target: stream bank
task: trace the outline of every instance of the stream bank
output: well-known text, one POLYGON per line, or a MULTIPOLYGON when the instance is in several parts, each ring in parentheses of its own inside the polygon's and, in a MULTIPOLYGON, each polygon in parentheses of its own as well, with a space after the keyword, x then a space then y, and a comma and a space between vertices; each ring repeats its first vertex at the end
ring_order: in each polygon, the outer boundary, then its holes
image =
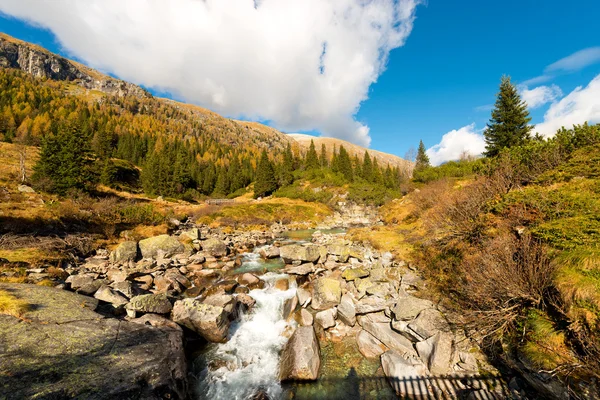
MULTIPOLYGON (((449 398, 498 397, 510 392, 505 383, 492 376, 493 371, 477 348, 448 323, 433 303, 417 298, 418 289, 424 283, 410 265, 362 244, 353 243, 345 239, 343 230, 284 233, 281 226, 269 231, 225 233, 205 227, 187 225, 170 235, 163 235, 138 242, 124 242, 111 252, 101 250, 78 265, 63 265, 64 289, 95 298, 96 320, 114 320, 124 327, 137 323, 146 331, 167 334, 168 341, 154 343, 180 361, 184 357, 183 344, 205 339, 199 354, 195 352, 186 390, 197 398, 247 399, 309 398, 384 399, 398 396, 445 396, 449 398), (307 353, 302 348, 317 349, 307 353)), ((172 389, 168 380, 158 384, 151 380, 153 368, 137 379, 145 382, 147 398, 160 398, 167 387, 172 398, 182 397, 181 382, 172 389)), ((120 338, 117 334, 106 335, 108 356, 119 356, 113 351, 120 338)), ((146 359, 146 366, 164 366, 166 361, 157 355, 146 359)), ((44 279, 49 270, 31 270, 31 279, 44 279)), ((7 367, 18 365, 15 360, 8 359, 7 367)), ((128 385, 127 392, 142 390, 128 385)), ((41 384, 51 387, 54 383, 50 380, 41 384)))

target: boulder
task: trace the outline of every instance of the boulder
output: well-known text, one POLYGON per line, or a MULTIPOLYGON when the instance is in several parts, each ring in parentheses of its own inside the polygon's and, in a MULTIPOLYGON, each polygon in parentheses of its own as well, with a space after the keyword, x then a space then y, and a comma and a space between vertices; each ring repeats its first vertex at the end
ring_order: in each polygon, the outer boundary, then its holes
POLYGON ((419 315, 412 322, 408 324, 408 329, 416 334, 423 339, 427 339, 439 332, 450 332, 450 328, 448 323, 442 314, 438 310, 432 309, 425 309, 419 313, 419 315))
POLYGON ((19 318, 0 314, 1 359, 0 366, 0 398, 14 399, 47 398, 92 398, 96 400, 135 398, 152 399, 185 399, 187 395, 186 385, 187 369, 181 332, 105 317, 93 311, 99 300, 63 290, 33 285, 11 284, 0 284, 0 288, 34 306, 19 318))
POLYGON ((121 282, 126 281, 129 276, 129 274, 125 269, 115 268, 109 268, 107 271, 106 275, 109 281, 116 282, 121 282))
POLYGON ((343 244, 333 244, 328 247, 328 252, 336 256, 339 262, 345 263, 347 262, 349 257, 350 257, 350 248, 347 246, 343 244))
POLYGON ((314 263, 320 258, 320 252, 318 246, 310 245, 306 246, 298 245, 288 245, 280 247, 280 256, 284 261, 287 265, 293 261, 307 262, 314 263))
POLYGON ((205 298, 202 302, 206 304, 223 308, 227 314, 232 314, 235 309, 236 303, 236 299, 234 296, 226 294, 215 294, 205 298))
POLYGON ((184 253, 185 249, 184 245, 181 243, 174 237, 165 234, 141 240, 139 243, 139 248, 143 258, 156 258, 159 254, 165 257, 170 257, 176 254, 184 253))
POLYGON ((366 270, 362 268, 348 268, 342 273, 342 277, 346 280, 349 281, 353 281, 357 279, 364 278, 369 276, 369 271, 366 270))
POLYGON ((370 272, 370 278, 375 282, 395 282, 400 283, 402 279, 402 270, 398 268, 373 268, 370 272))
POLYGON ((356 323, 356 312, 353 299, 351 295, 347 293, 342 296, 340 303, 337 309, 338 320, 339 319, 345 324, 349 326, 354 326, 356 323))
POLYGON ((420 342, 415 345, 418 354, 424 364, 426 364, 431 374, 438 376, 449 374, 453 355, 453 336, 447 333, 439 332, 425 340, 420 342))
POLYGON ((249 273, 245 273, 239 277, 238 276, 238 281, 241 285, 250 286, 257 285, 260 281, 260 280, 256 275, 249 273))
POLYGON ((35 190, 29 186, 21 184, 17 188, 18 191, 24 193, 35 193, 35 190))
POLYGON ((297 288, 296 294, 298 299, 299 304, 303 307, 307 307, 311 300, 312 299, 311 294, 309 291, 303 288, 297 288))
POLYGON ((133 297, 135 295, 134 294, 131 281, 124 281, 120 282, 116 282, 111 285, 114 290, 120 293, 129 299, 133 297))
POLYGON ((341 297, 341 285, 338 280, 330 278, 319 278, 313 282, 312 299, 312 308, 316 310, 322 310, 336 306, 340 303, 341 297))
POLYGON ((320 353, 319 346, 315 332, 312 326, 299 326, 296 330, 287 343, 284 348, 281 357, 279 379, 282 381, 295 381, 315 380, 318 378, 320 365, 320 353))
POLYGON ((298 300, 296 296, 292 296, 292 297, 285 300, 283 308, 283 318, 287 320, 291 314, 295 311, 298 305, 298 300))
POLYGON ((110 263, 121 264, 131 261, 136 261, 139 253, 138 246, 137 242, 133 241, 127 241, 120 243, 110 255, 110 263))
POLYGON ((122 306, 128 303, 127 299, 108 286, 103 285, 95 292, 94 297, 99 300, 112 304, 116 307, 122 306))
POLYGON ((180 326, 174 322, 160 315, 156 314, 145 314, 139 318, 131 319, 128 321, 135 323, 147 325, 166 330, 173 330, 183 332, 180 326))
POLYGON ((314 272, 316 266, 312 263, 304 263, 300 265, 289 265, 285 267, 284 272, 288 274, 304 276, 314 272))
POLYGON ((214 257, 222 257, 226 256, 229 252, 229 248, 223 241, 216 238, 210 238, 202 242, 202 251, 214 257))
POLYGON ((366 297, 357 302, 355 306, 355 312, 360 315, 365 314, 374 313, 386 310, 389 306, 389 303, 385 300, 381 298, 377 297, 366 297))
POLYGON ((396 304, 391 310, 396 320, 411 320, 415 318, 419 313, 425 309, 433 308, 433 304, 431 301, 417 298, 412 296, 406 296, 398 299, 396 304))
POLYGON ((336 312, 335 308, 331 308, 323 311, 317 312, 315 316, 316 321, 323 329, 327 329, 335 326, 335 322, 336 312))
POLYGON ((418 356, 414 349, 411 341, 402 335, 392 330, 389 323, 381 322, 374 322, 368 317, 361 320, 362 328, 368 332, 384 344, 389 348, 394 350, 405 357, 411 359, 417 359, 418 356))
POLYGON ((389 349, 386 346, 372 335, 365 330, 361 330, 357 335, 356 340, 358 348, 360 352, 364 357, 369 358, 373 358, 378 357, 389 349))
POLYGON ((314 321, 314 317, 313 316, 309 311, 304 308, 303 307, 300 311, 300 321, 299 321, 302 326, 312 326, 314 321))
POLYGON ((266 259, 272 259, 280 257, 280 249, 277 247, 273 246, 269 246, 267 247, 263 247, 259 252, 262 257, 266 259))
POLYGON ((83 274, 71 275, 66 279, 66 283, 70 283, 72 289, 75 290, 90 284, 96 279, 98 275, 94 273, 81 273, 83 274))
POLYGON ((149 294, 136 296, 132 298, 125 308, 132 311, 137 311, 146 313, 167 314, 172 310, 172 306, 165 293, 160 293, 158 294, 149 294))
POLYGON ((202 336, 209 341, 224 343, 227 338, 229 327, 229 322, 228 315, 222 307, 201 303, 198 299, 188 298, 187 299, 176 301, 173 308, 171 315, 173 321, 194 331, 202 336))
POLYGON ((287 278, 282 278, 276 280, 273 286, 274 288, 279 290, 284 291, 288 290, 290 286, 289 279, 287 278))
POLYGON ((238 303, 243 305, 246 309, 246 310, 250 309, 255 305, 256 301, 255 299, 248 294, 244 293, 237 293, 235 297, 238 303))
POLYGON ((180 236, 184 238, 184 239, 191 240, 191 241, 198 240, 201 238, 201 234, 199 229, 197 228, 192 228, 182 232, 180 236))
POLYGON ((419 399, 431 399, 436 398, 427 385, 427 380, 422 378, 428 376, 427 368, 421 362, 406 358, 394 350, 390 350, 381 355, 381 363, 385 374, 396 393, 400 398, 419 399))

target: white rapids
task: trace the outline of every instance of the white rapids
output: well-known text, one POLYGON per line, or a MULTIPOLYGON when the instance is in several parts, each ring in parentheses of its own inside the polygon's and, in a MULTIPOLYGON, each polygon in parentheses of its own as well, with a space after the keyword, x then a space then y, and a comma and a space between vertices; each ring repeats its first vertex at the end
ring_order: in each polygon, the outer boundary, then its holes
POLYGON ((204 370, 200 376, 199 391, 201 399, 232 400, 241 400, 252 398, 257 392, 261 391, 268 395, 268 399, 280 399, 283 394, 278 378, 280 351, 289 339, 282 334, 296 323, 283 320, 282 311, 284 302, 296 294, 295 282, 291 282, 290 289, 283 291, 272 288, 275 281, 289 276, 284 274, 268 273, 260 277, 267 283, 266 288, 251 290, 250 295, 257 301, 252 310, 247 314, 240 316, 239 321, 231 326, 228 343, 213 345, 204 356, 211 367, 204 370))

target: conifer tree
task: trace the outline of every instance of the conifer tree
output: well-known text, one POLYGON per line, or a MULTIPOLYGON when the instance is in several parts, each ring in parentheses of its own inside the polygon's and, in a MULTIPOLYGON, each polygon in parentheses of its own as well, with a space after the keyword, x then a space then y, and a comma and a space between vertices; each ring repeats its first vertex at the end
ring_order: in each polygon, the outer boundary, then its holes
POLYGON ((328 161, 327 156, 326 147, 324 143, 323 142, 321 148, 320 161, 319 159, 321 167, 326 168, 328 167, 328 161))
POLYGON ((373 176, 373 167, 370 156, 369 155, 366 149, 364 154, 361 173, 362 178, 366 180, 368 182, 372 182, 373 176))
POLYGON ((339 153, 337 159, 338 167, 338 171, 344 176, 347 181, 352 182, 353 180, 353 172, 352 163, 350 157, 348 153, 342 145, 340 145, 339 153))
POLYGON ((284 153, 283 158, 282 164, 280 170, 280 182, 283 187, 292 183, 294 178, 293 176, 294 164, 294 157, 292 152, 291 145, 288 143, 287 147, 284 153))
POLYGON ((305 169, 310 170, 319 168, 320 165, 314 142, 315 141, 311 140, 310 146, 305 158, 305 169))
POLYGON ((502 149, 520 145, 531 139, 530 131, 534 128, 529 125, 531 118, 528 111, 526 102, 522 100, 516 88, 511 82, 510 77, 504 75, 501 79, 500 87, 492 114, 484 133, 486 144, 485 156, 489 157, 493 157, 499 154, 502 149))
POLYGON ((96 181, 96 177, 91 170, 93 160, 89 145, 90 140, 81 133, 80 127, 74 123, 70 123, 59 126, 56 132, 49 133, 43 137, 40 153, 40 159, 35 166, 33 179, 44 186, 46 190, 60 194, 64 194, 70 189, 80 189, 85 190, 96 181))
POLYGON ((415 168, 416 171, 420 171, 426 168, 430 167, 430 161, 428 156, 426 153, 426 149, 424 144, 422 140, 421 140, 418 147, 416 159, 415 168))
POLYGON ((230 186, 229 178, 227 172, 227 168, 223 166, 219 168, 219 173, 218 173, 214 191, 215 194, 224 195, 228 195, 230 186))
POLYGON ((273 193, 278 187, 273 166, 268 157, 266 150, 263 149, 257 168, 256 179, 254 186, 254 196, 255 198, 267 196, 273 193))

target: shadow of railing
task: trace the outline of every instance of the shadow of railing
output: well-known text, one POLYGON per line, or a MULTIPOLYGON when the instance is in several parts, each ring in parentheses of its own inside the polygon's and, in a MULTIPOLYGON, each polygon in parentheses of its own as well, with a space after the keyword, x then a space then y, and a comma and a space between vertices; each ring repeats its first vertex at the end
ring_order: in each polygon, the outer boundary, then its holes
POLYGON ((288 386, 288 391, 294 394, 294 399, 304 399, 303 392, 308 393, 307 389, 316 385, 329 394, 322 398, 330 399, 359 400, 376 399, 380 400, 387 399, 436 400, 457 399, 490 400, 510 399, 511 395, 504 380, 499 377, 492 376, 470 375, 416 376, 399 379, 382 376, 359 376, 352 367, 347 377, 324 377, 314 382, 296 382, 288 386))

